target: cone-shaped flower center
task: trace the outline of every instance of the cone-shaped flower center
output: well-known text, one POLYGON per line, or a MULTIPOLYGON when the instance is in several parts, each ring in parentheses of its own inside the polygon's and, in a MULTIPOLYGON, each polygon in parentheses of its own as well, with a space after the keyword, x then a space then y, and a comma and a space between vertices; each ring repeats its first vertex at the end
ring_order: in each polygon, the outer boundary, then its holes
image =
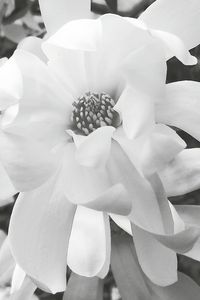
POLYGON ((77 129, 84 135, 88 135, 96 129, 103 126, 116 126, 117 112, 113 108, 115 104, 114 100, 106 93, 96 93, 87 92, 83 96, 79 97, 77 101, 73 103, 72 119, 73 125, 77 129))

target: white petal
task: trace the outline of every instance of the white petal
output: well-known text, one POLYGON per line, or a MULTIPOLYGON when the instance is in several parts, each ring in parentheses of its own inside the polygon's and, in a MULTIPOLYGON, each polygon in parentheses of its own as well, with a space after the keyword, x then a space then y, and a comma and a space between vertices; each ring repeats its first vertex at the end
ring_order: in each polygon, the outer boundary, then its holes
POLYGON ((188 65, 193 65, 197 63, 197 59, 193 56, 190 53, 186 48, 184 44, 181 39, 177 36, 171 33, 158 30, 151 30, 151 34, 155 37, 160 39, 164 44, 165 45, 166 57, 167 60, 174 56, 176 56, 183 64, 188 65))
POLYGON ((57 166, 57 159, 55 155, 51 153, 43 143, 32 140, 34 139, 23 137, 25 136, 10 134, 1 134, 0 137, 1 146, 0 151, 0 156, 6 171, 11 179, 14 186, 18 191, 23 191, 32 189, 37 187, 47 180, 56 170, 57 166))
POLYGON ((71 269, 76 273, 83 276, 91 277, 97 275, 102 269, 106 261, 109 257, 111 253, 107 253, 107 243, 110 243, 110 239, 109 224, 108 218, 101 212, 94 211, 84 207, 78 206, 75 216, 73 224, 72 231, 69 242, 68 257, 68 264, 71 269))
POLYGON ((23 83, 23 94, 20 100, 19 111, 14 121, 10 125, 6 127, 6 131, 22 133, 41 140, 47 144, 50 143, 51 145, 56 143, 66 136, 65 131, 67 125, 69 121, 71 110, 71 96, 62 87, 45 64, 38 58, 34 55, 23 50, 17 50, 12 58, 19 68, 23 83))
POLYGON ((30 36, 26 38, 18 45, 18 49, 21 49, 30 52, 34 54, 38 57, 45 62, 47 61, 47 57, 44 54, 41 47, 43 39, 32 36, 30 36))
POLYGON ((200 4, 199 0, 175 0, 171 1, 165 0, 158 0, 148 7, 148 9, 139 17, 151 28, 166 31, 170 33, 174 34, 181 38, 186 45, 188 50, 198 45, 200 42, 199 32, 200 22, 199 16, 200 12, 200 4))
POLYGON ((128 138, 131 139, 135 138, 147 131, 149 131, 154 124, 154 108, 153 103, 146 94, 133 88, 132 86, 127 86, 122 93, 117 103, 114 108, 121 116, 123 124, 123 128, 128 138))
POLYGON ((85 137, 73 134, 74 141, 77 147, 76 156, 76 158, 79 164, 88 167, 98 167, 105 166, 106 163, 109 155, 110 154, 111 140, 115 128, 111 126, 104 126, 97 129, 96 130, 85 137))
POLYGON ((168 196, 176 196, 185 194, 191 192, 200 188, 200 150, 197 148, 193 149, 188 149, 184 150, 173 159, 164 169, 159 172, 160 176, 163 183, 168 196))
POLYGON ((91 17, 91 15, 92 15, 90 11, 91 1, 89 0, 59 0, 59 3, 56 3, 55 0, 40 0, 39 2, 42 15, 43 18, 47 29, 48 34, 52 34, 53 33, 57 30, 64 24, 74 19, 78 19, 91 17))
POLYGON ((182 81, 173 83, 166 85, 166 97, 158 105, 156 109, 156 116, 157 122, 175 126, 182 129, 187 132, 191 135, 200 140, 200 133, 199 129, 200 125, 200 83, 193 81, 182 81))
POLYGON ((17 200, 11 218, 9 230, 9 239, 13 255, 16 261, 26 274, 32 277, 40 288, 50 291, 53 293, 64 291, 66 287, 66 274, 67 258, 68 240, 71 232, 71 228, 75 211, 75 207, 69 203, 67 199, 63 194, 63 189, 61 183, 56 181, 57 177, 54 177, 38 189, 27 193, 22 193, 17 200))
POLYGON ((115 184, 116 183, 122 183, 127 190, 132 202, 132 210, 129 216, 130 220, 136 224, 153 232, 162 233, 164 232, 163 218, 166 218, 166 223, 170 223, 166 209, 166 207, 161 205, 162 201, 161 200, 166 201, 163 197, 158 203, 158 201, 154 192, 149 182, 143 177, 139 174, 134 166, 125 153, 117 143, 112 143, 111 154, 109 161, 107 166, 111 181, 115 184), (165 207, 164 212, 162 208, 162 211, 160 206, 165 207))
POLYGON ((136 48, 135 51, 129 52, 129 53, 122 63, 121 67, 126 80, 130 84, 136 89, 142 92, 147 94, 152 101, 157 101, 163 96, 164 92, 166 77, 166 64, 165 57, 164 48, 161 42, 155 39, 147 40, 145 44, 136 48), (151 55, 148 54, 151 53, 151 55))
POLYGON ((43 47, 44 51, 48 53, 49 44, 66 49, 81 50, 93 51, 97 49, 98 41, 101 34, 101 24, 99 20, 94 20, 85 19, 79 20, 72 21, 62 26, 59 30, 43 43, 43 47))
POLYGON ((135 226, 132 227, 133 233, 133 237, 139 262, 144 272, 150 279, 154 283, 161 286, 166 286, 171 284, 177 281, 177 261, 176 254, 171 250, 167 248, 161 244, 155 239, 151 235, 135 226))

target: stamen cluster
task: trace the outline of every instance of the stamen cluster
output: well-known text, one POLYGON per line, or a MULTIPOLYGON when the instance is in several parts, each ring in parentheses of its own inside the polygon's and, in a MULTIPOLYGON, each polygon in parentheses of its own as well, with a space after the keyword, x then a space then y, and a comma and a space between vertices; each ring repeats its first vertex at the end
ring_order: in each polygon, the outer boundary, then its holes
POLYGON ((89 134, 98 128, 104 126, 114 126, 114 124, 116 113, 113 108, 115 104, 114 100, 106 93, 96 93, 87 92, 83 96, 79 97, 77 101, 73 103, 72 120, 74 126, 85 135, 89 134))

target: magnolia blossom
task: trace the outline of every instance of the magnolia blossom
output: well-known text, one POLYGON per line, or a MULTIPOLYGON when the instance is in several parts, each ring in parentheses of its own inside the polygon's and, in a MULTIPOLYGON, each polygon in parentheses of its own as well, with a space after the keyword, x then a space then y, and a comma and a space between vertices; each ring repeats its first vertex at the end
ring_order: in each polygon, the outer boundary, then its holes
MULTIPOLYGON (((199 259, 199 233, 198 208, 182 207, 174 208, 168 201, 163 185, 170 189, 170 195, 184 192, 180 187, 170 186, 168 175, 170 169, 172 174, 182 160, 185 152, 190 157, 184 141, 166 124, 180 127, 199 139, 199 107, 200 84, 195 82, 180 82, 166 85, 166 60, 174 55, 185 64, 195 64, 196 60, 187 50, 199 43, 199 34, 192 29, 200 25, 198 14, 200 10, 200 3, 196 1, 156 1, 138 20, 120 17, 112 14, 105 15, 95 20, 90 19, 70 20, 90 15, 89 1, 81 1, 82 8, 76 16, 77 1, 60 1, 60 7, 52 0, 41 0, 41 8, 48 32, 48 38, 43 42, 38 39, 30 38, 22 43, 11 59, 7 61, 1 70, 1 77, 9 80, 9 86, 5 85, 0 88, 0 93, 7 96, 10 107, 5 110, 1 123, 2 127, 0 157, 16 189, 21 192, 15 204, 10 224, 9 235, 10 246, 14 257, 18 264, 34 281, 39 287, 54 293, 66 289, 66 264, 75 272, 84 276, 97 276, 104 277, 107 273, 110 261, 110 236, 109 215, 118 225, 132 233, 140 265, 147 276, 155 283, 162 286, 170 285, 177 280, 177 252, 199 259), (55 9, 59 11, 59 18, 55 18, 55 9), (187 14, 187 23, 183 14, 187 14)), ((192 184, 195 189, 199 184, 192 184)))

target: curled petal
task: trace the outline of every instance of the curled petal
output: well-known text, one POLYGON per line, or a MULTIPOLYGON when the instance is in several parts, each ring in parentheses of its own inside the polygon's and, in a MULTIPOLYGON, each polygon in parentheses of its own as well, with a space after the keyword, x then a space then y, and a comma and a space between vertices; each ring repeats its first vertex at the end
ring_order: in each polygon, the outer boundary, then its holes
MULTIPOLYGON (((176 209, 181 218, 183 219, 187 226, 190 226, 199 229, 200 227, 200 211, 199 206, 193 205, 178 205, 177 204, 176 209)), ((192 249, 184 254, 185 255, 194 259, 200 261, 200 238, 198 238, 197 241, 192 249)))
POLYGON ((43 39, 32 36, 30 36, 21 41, 18 46, 18 49, 21 49, 30 52, 34 54, 42 60, 42 61, 47 62, 47 59, 44 53, 43 52, 41 47, 43 39))
POLYGON ((145 174, 151 174, 161 169, 165 166, 179 153, 186 147, 185 143, 174 130, 162 124, 157 124, 152 132, 147 139, 142 152, 142 160, 143 170, 145 174))
POLYGON ((180 153, 170 162, 168 164, 164 169, 159 172, 162 181, 168 196, 176 196, 185 194, 195 190, 200 187, 200 150, 197 148, 193 149, 188 149, 184 150, 180 153))
POLYGON ((144 231, 138 227, 133 225, 132 227, 134 240, 137 254, 139 262, 144 272, 150 279, 154 283, 161 286, 166 286, 171 284, 177 281, 177 261, 176 254, 171 249, 167 248, 160 243, 155 239, 154 239, 152 235, 144 231))
MULTIPOLYGON (((69 242, 68 257, 68 264, 71 269, 76 273, 83 276, 89 277, 96 276, 101 271, 105 264, 106 260, 110 261, 109 260, 110 254, 108 250, 111 248, 106 244, 110 242, 110 236, 109 223, 108 216, 101 212, 78 206, 75 216, 74 220, 71 234, 69 242)), ((107 265, 107 270, 108 272, 109 263, 105 265, 107 265)))
POLYGON ((42 15, 43 18, 47 29, 48 34, 52 34, 53 33, 66 23, 74 19, 78 19, 87 18, 91 16, 92 14, 90 11, 91 1, 89 0, 59 0, 59 4, 57 3, 53 0, 40 0, 39 2, 42 15))
POLYGON ((37 284, 41 288, 52 292, 53 293, 64 291, 66 287, 66 273, 68 241, 71 232, 71 228, 75 211, 75 206, 68 202, 67 198, 63 194, 61 184, 54 175, 49 181, 39 188, 27 193, 22 193, 17 200, 11 218, 9 230, 9 239, 13 255, 16 261, 19 265, 37 284))
POLYGON ((182 40, 177 36, 171 33, 158 30, 151 30, 151 34, 155 37, 160 39, 164 44, 165 45, 166 57, 167 60, 174 56, 176 56, 183 64, 188 65, 193 65, 197 63, 197 59, 193 56, 190 53, 186 48, 182 40))
POLYGON ((66 155, 66 163, 63 169, 63 185, 65 188, 65 193, 67 197, 72 203, 82 205, 96 210, 119 214, 126 215, 130 212, 131 208, 131 201, 129 196, 124 186, 120 183, 116 184, 112 184, 108 175, 105 169, 101 169, 99 170, 95 168, 85 167, 78 164, 75 158, 75 148, 73 144, 71 144, 65 149, 66 155))
POLYGON ((149 6, 146 10, 139 18, 146 23, 148 27, 155 29, 162 30, 176 35, 181 38, 187 47, 188 50, 196 46, 200 43, 199 31, 200 23, 199 15, 200 11, 200 1, 196 0, 187 1, 189 0, 176 0, 172 1, 162 0, 156 0, 153 4, 149 6))
POLYGON ((51 45, 58 47, 61 47, 65 49, 77 50, 94 51, 97 49, 98 41, 101 34, 101 24, 99 20, 94 20, 85 19, 81 20, 76 20, 68 23, 63 26, 54 34, 48 39, 44 42, 43 47, 44 51, 48 54, 49 51, 51 51, 51 45))
POLYGON ((165 231, 163 222, 163 218, 167 217, 166 218, 166 223, 171 226, 171 222, 168 218, 168 214, 165 210, 161 210, 161 206, 168 210, 167 206, 161 205, 162 200, 165 201, 167 200, 164 198, 158 201, 150 183, 145 178, 140 175, 133 164, 117 142, 113 142, 111 149, 111 155, 108 161, 107 167, 110 179, 114 184, 119 183, 123 184, 127 191, 132 202, 132 210, 128 217, 129 217, 131 221, 140 226, 150 231, 158 233, 164 233, 165 231))
POLYGON ((199 125, 200 127, 200 114, 199 116, 200 108, 200 103, 199 99, 200 95, 200 83, 193 81, 181 81, 173 83, 166 85, 166 97, 163 101, 159 103, 156 109, 156 118, 159 123, 164 123, 170 125, 175 126, 182 129, 200 141, 199 125))

